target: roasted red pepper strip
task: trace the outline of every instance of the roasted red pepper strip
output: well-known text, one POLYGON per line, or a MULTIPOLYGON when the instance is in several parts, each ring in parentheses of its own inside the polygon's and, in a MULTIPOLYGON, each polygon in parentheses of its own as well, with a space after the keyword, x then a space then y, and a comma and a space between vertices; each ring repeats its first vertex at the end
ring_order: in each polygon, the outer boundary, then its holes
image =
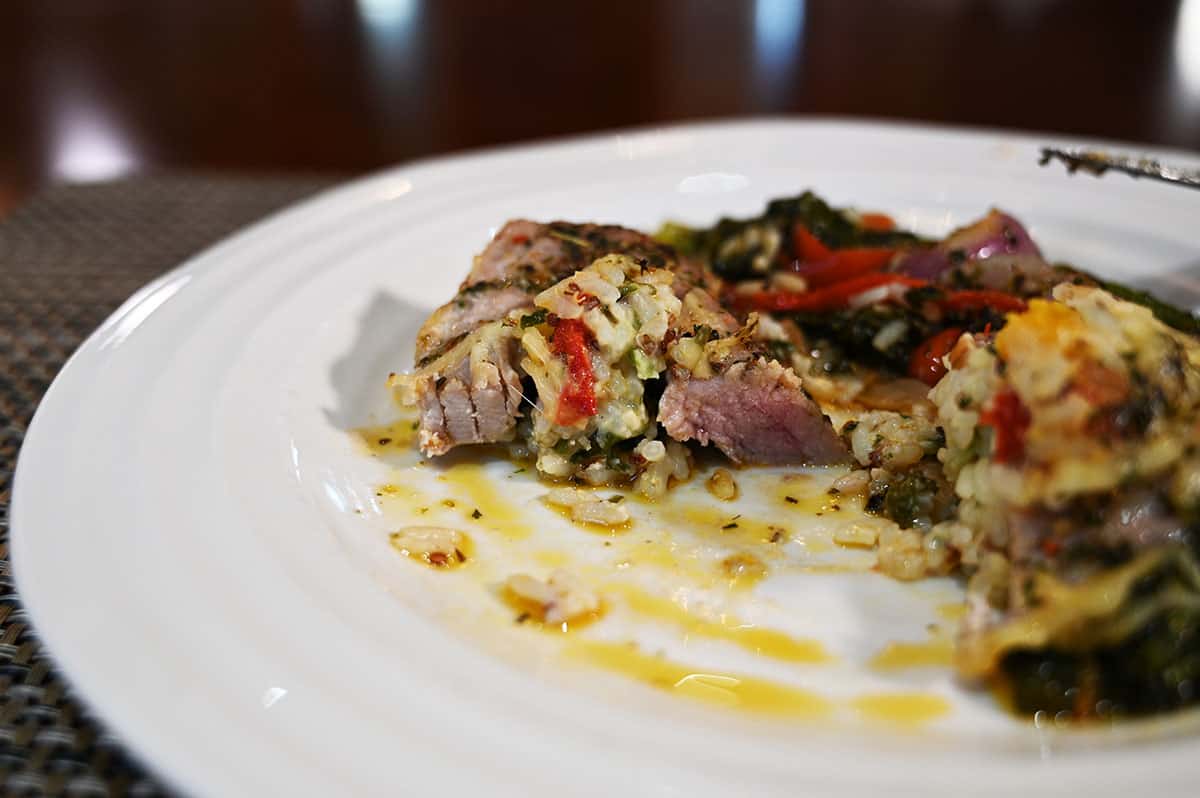
POLYGON ((818 261, 825 260, 832 254, 832 250, 825 245, 818 239, 801 223, 797 221, 793 228, 793 246, 796 257, 800 262, 818 261))
POLYGON ((569 378, 559 397, 555 423, 561 425, 571 425, 597 413, 597 400, 595 392, 595 379, 589 352, 590 333, 580 319, 562 319, 554 330, 551 343, 553 351, 565 359, 569 378))
POLYGON ((948 292, 937 304, 945 311, 965 311, 990 309, 1001 312, 1020 312, 1028 309, 1025 300, 1019 297, 999 291, 987 290, 961 290, 948 292))
POLYGON ((862 227, 868 230, 880 232, 886 232, 894 230, 896 226, 895 222, 889 215, 881 213, 863 213, 859 215, 859 222, 862 227))
POLYGON ((893 284, 914 288, 927 285, 927 281, 890 273, 875 273, 864 275, 837 283, 817 290, 804 292, 764 291, 735 296, 735 302, 744 308, 780 312, 814 312, 836 310, 845 307, 853 297, 876 287, 893 284))
POLYGON ((945 374, 947 370, 942 358, 948 354, 964 331, 958 328, 948 328, 933 335, 914 350, 910 360, 909 369, 910 376, 932 386, 945 374))
POLYGON ((792 270, 804 277, 810 289, 823 287, 882 270, 890 261, 896 252, 893 248, 853 248, 834 251, 826 258, 819 261, 797 262, 792 270))
POLYGON ((993 461, 1000 464, 1015 462, 1023 458, 1025 447, 1025 436, 1031 422, 1030 414, 1015 392, 1010 389, 1005 389, 993 397, 985 406, 980 414, 979 424, 993 428, 993 461))

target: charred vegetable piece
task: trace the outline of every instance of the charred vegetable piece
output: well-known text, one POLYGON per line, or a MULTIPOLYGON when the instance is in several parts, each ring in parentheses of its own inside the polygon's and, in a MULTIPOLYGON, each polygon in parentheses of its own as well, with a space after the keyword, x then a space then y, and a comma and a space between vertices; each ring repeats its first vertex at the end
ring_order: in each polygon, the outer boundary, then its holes
POLYGON ((896 230, 896 225, 895 221, 891 216, 881 213, 863 213, 859 215, 859 223, 864 229, 877 232, 890 232, 896 230))
POLYGON ((949 292, 939 301, 939 305, 945 312, 956 312, 986 310, 990 310, 1002 312, 1018 312, 1023 311, 1027 308, 1027 304, 1022 298, 1001 291, 985 290, 958 290, 949 292))
POLYGON ((909 308, 898 305, 880 304, 828 313, 796 313, 791 316, 811 340, 818 342, 830 342, 818 347, 823 355, 819 360, 825 364, 826 373, 849 372, 851 362, 883 368, 896 374, 907 374, 913 350, 936 330, 935 326, 909 308), (881 349, 876 345, 881 331, 898 323, 903 323, 903 333, 881 349))
POLYGON ((802 222, 808 230, 829 248, 839 249, 851 247, 889 247, 910 246, 923 243, 923 239, 910 232, 891 229, 880 229, 880 226, 863 224, 861 218, 857 225, 846 213, 834 208, 809 190, 797 197, 780 199, 769 202, 765 216, 772 219, 786 220, 791 223, 802 222))
POLYGON ((810 289, 820 288, 881 271, 889 262, 897 251, 889 248, 853 248, 835 251, 820 259, 803 258, 794 264, 793 271, 804 278, 810 289))
POLYGON ((808 229, 802 222, 798 222, 793 225, 793 249, 795 256, 802 261, 811 262, 817 262, 829 258, 833 253, 831 249, 826 246, 814 235, 808 229))
POLYGON ((952 327, 940 331, 928 339, 914 350, 909 366, 909 375, 931 386, 938 382, 947 370, 943 360, 963 333, 963 329, 952 327))
POLYGON ((864 215, 855 221, 850 215, 830 206, 810 191, 799 196, 772 201, 762 215, 748 219, 723 218, 711 228, 697 229, 674 223, 663 225, 656 237, 682 254, 696 256, 708 262, 719 276, 732 280, 743 279, 765 270, 777 262, 788 263, 806 251, 808 260, 820 259, 816 256, 829 250, 852 248, 898 248, 930 243, 909 232, 897 230, 879 218, 864 215), (795 237, 797 224, 809 235, 801 241, 795 237))
POLYGON ((857 296, 873 289, 889 286, 900 288, 913 288, 925 285, 925 281, 909 278, 902 275, 880 273, 863 275, 815 290, 802 292, 776 291, 764 291, 738 296, 737 301, 745 308, 778 312, 816 312, 837 310, 847 307, 857 296))

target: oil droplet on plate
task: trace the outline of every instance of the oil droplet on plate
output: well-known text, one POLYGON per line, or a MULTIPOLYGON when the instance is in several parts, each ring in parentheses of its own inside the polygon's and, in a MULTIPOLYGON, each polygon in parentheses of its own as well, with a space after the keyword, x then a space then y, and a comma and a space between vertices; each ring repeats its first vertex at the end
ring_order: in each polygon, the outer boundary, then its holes
POLYGON ((411 418, 403 418, 386 425, 364 427, 353 430, 353 434, 359 438, 371 453, 377 455, 412 451, 417 429, 417 422, 411 418))
POLYGON ((851 701, 850 706, 864 719, 883 722, 888 724, 909 727, 922 726, 946 715, 951 711, 951 704, 940 696, 930 693, 880 693, 859 696, 851 701))
POLYGON ((610 584, 604 588, 604 593, 618 596, 622 599, 621 604, 636 615, 680 627, 686 635, 729 642, 755 654, 793 663, 828 664, 834 659, 818 641, 793 637, 781 631, 748 624, 728 613, 715 614, 712 618, 703 617, 677 601, 652 595, 630 585, 610 584))
POLYGON ((459 463, 448 468, 438 477, 452 488, 456 500, 470 506, 474 523, 498 531, 510 539, 522 539, 530 535, 521 511, 506 499, 498 488, 499 480, 493 479, 484 465, 476 463, 459 463), (473 515, 478 510, 478 516, 473 515))
POLYGON ((570 656, 606 670, 624 675, 675 695, 722 707, 759 714, 797 718, 822 718, 832 713, 833 705, 830 701, 810 691, 760 678, 694 667, 644 653, 631 644, 578 640, 566 650, 570 656))
POLYGON ((868 664, 871 668, 882 671, 929 667, 946 667, 953 663, 954 647, 949 639, 935 639, 929 641, 916 643, 912 642, 896 641, 889 643, 872 657, 868 664))

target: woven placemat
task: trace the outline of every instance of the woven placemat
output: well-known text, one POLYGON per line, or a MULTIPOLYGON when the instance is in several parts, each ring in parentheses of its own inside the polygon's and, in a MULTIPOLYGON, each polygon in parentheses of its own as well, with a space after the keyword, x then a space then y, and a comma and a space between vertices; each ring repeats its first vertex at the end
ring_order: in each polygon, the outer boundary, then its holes
POLYGON ((122 746, 72 693, 43 649, 15 591, 8 556, 8 520, 13 471, 21 441, 41 397, 71 352, 134 290, 216 240, 278 208, 298 200, 334 182, 332 178, 258 178, 192 175, 171 175, 124 180, 111 183, 52 187, 38 194, 0 220, 0 788, 2 795, 159 795, 166 789, 124 751, 122 746))

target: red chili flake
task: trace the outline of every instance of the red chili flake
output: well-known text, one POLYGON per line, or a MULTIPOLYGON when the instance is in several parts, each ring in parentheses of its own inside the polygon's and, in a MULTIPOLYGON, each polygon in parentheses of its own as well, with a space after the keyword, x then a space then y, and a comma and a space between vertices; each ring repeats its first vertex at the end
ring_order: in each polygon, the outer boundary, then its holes
POLYGON ((980 414, 980 424, 993 428, 993 460, 1000 464, 1009 463, 1023 459, 1025 448, 1025 436, 1031 422, 1029 410, 1025 407, 1015 392, 1010 389, 1006 389, 992 397, 980 414))
POLYGON ((529 242, 529 236, 522 234, 515 234, 511 239, 512 243, 520 245, 523 245, 529 242))
POLYGON ((595 391, 595 377, 592 367, 589 348, 591 336, 583 322, 577 319, 565 319, 560 321, 553 334, 552 343, 553 351, 564 358, 567 366, 568 380, 560 395, 555 422, 560 425, 570 425, 598 413, 595 391))

